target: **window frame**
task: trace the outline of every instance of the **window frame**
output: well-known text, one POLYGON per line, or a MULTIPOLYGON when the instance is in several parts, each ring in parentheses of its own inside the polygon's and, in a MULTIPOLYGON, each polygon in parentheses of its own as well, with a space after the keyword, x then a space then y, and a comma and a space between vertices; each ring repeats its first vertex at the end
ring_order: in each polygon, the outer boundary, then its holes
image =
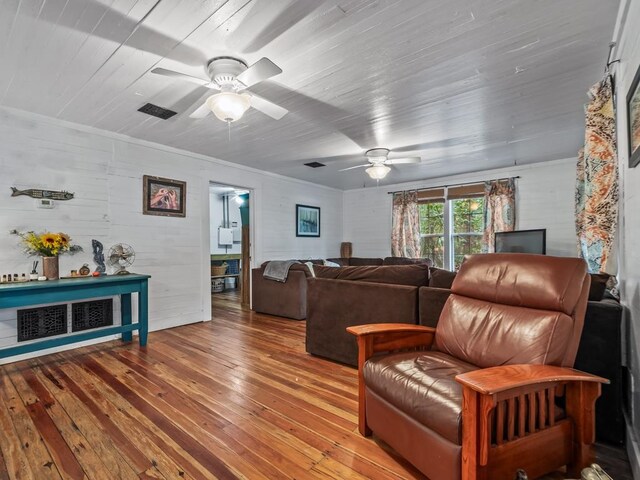
POLYGON ((438 202, 440 198, 443 203, 443 234, 424 234, 420 231, 420 238, 426 238, 443 237, 443 247, 444 247, 442 268, 452 271, 455 267, 455 254, 454 243, 455 237, 479 237, 481 240, 483 236, 483 231, 477 232, 462 232, 458 233, 454 232, 454 213, 453 202, 466 199, 479 199, 483 197, 481 194, 450 198, 448 196, 448 189, 445 188, 443 197, 422 200, 420 203, 438 202))

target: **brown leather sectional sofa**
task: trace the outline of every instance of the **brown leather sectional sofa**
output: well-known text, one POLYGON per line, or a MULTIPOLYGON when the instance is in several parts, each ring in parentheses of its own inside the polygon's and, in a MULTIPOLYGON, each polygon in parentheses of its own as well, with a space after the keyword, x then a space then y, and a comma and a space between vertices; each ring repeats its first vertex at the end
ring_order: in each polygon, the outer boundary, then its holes
MULTIPOLYGON (((304 263, 309 261, 316 265, 322 265, 322 260, 315 259, 313 260, 299 260, 301 264, 294 264, 291 268, 286 282, 281 282, 265 279, 263 275, 265 266, 268 262, 263 263, 260 267, 252 270, 252 309, 257 312, 299 320, 305 319, 307 315, 307 281, 312 275, 308 268, 304 263)), ((370 258, 350 257, 352 258, 333 258, 328 260, 343 266, 375 266, 422 263, 431 264, 430 260, 425 258, 419 259, 411 259, 402 257, 370 258)))

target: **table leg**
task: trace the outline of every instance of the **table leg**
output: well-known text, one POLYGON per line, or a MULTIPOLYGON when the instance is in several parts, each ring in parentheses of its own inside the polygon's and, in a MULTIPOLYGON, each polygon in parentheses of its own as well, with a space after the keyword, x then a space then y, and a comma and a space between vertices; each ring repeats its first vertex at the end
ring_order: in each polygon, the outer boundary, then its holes
POLYGON ((145 347, 147 343, 148 329, 148 282, 146 281, 141 282, 140 291, 138 295, 138 321, 140 325, 139 332, 139 343, 141 347, 145 347))
MULTIPOLYGON (((121 294, 121 321, 122 325, 130 325, 132 322, 132 308, 131 293, 121 294)), ((132 341, 132 332, 122 332, 122 341, 126 341, 128 342, 132 341)))

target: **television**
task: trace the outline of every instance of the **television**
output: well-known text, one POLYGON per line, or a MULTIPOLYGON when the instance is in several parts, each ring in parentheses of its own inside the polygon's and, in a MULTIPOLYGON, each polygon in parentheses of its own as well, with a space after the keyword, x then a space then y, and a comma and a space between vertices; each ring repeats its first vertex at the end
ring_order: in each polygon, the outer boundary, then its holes
POLYGON ((546 229, 536 229, 532 230, 524 230, 505 232, 495 232, 495 253, 519 253, 542 254, 546 254, 546 229))

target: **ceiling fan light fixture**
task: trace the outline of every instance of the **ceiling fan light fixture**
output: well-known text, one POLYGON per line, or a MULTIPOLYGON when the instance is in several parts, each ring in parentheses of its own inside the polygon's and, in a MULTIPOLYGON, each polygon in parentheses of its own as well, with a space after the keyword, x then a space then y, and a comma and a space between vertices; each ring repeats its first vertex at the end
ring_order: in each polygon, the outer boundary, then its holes
POLYGON ((222 121, 230 123, 239 120, 250 107, 250 95, 246 94, 239 94, 235 92, 222 92, 211 96, 207 99, 206 103, 216 117, 222 121))
POLYGON ((364 171, 373 179, 379 180, 385 178, 391 169, 390 167, 381 164, 377 164, 370 167, 364 171))

